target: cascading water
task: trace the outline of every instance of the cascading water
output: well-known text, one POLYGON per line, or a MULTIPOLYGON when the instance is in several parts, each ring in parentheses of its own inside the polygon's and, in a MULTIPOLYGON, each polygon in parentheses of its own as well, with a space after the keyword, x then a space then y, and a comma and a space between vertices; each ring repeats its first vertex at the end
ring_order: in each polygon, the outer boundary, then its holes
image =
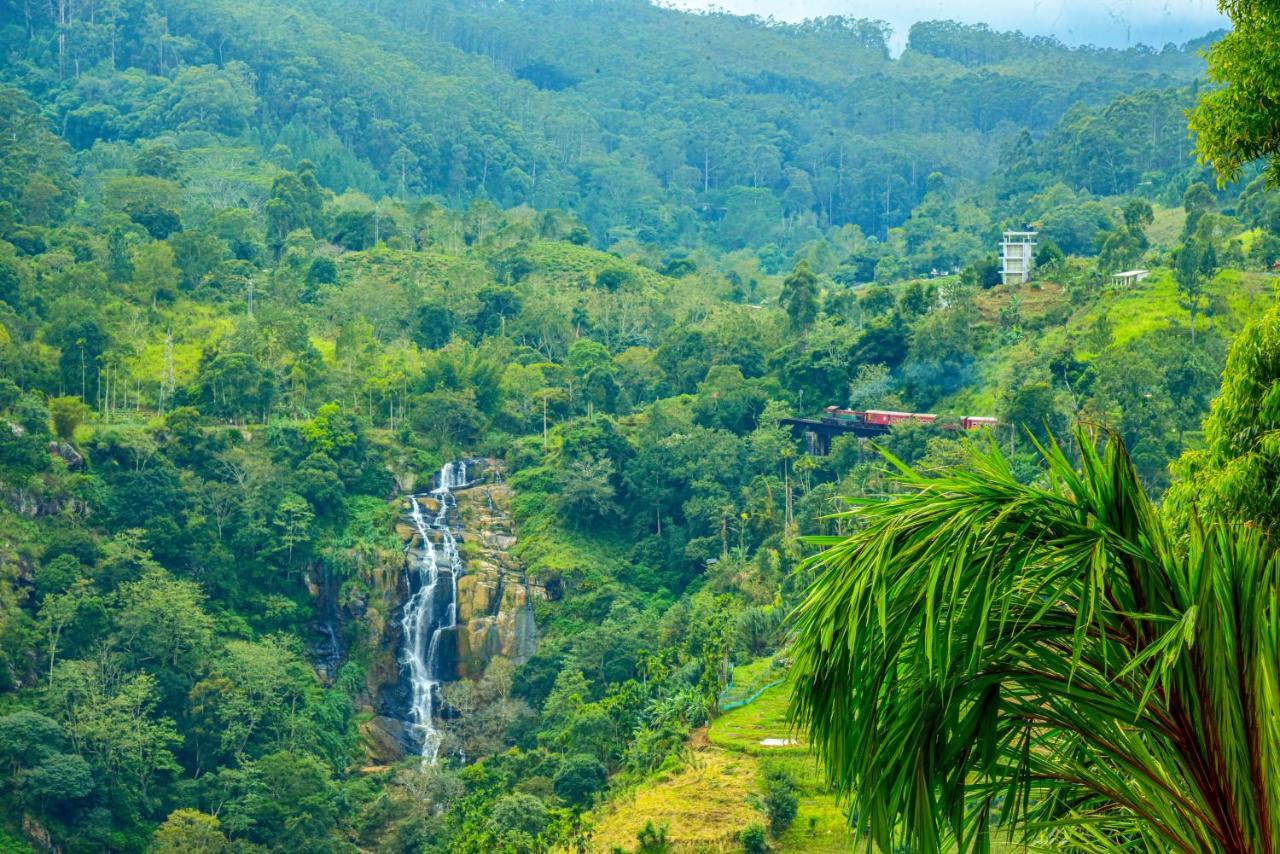
POLYGON ((433 516, 425 514, 421 495, 410 496, 410 518, 417 532, 416 547, 411 541, 406 556, 411 595, 403 608, 404 662, 408 670, 412 694, 411 714, 414 733, 420 745, 424 761, 434 765, 440 748, 441 736, 435 721, 436 691, 442 680, 440 664, 441 637, 457 626, 457 582, 463 568, 457 545, 457 533, 449 524, 449 510, 455 504, 453 490, 467 485, 467 465, 465 461, 446 462, 436 477, 437 485, 428 495, 439 503, 433 516), (440 599, 441 581, 447 582, 447 602, 440 599))

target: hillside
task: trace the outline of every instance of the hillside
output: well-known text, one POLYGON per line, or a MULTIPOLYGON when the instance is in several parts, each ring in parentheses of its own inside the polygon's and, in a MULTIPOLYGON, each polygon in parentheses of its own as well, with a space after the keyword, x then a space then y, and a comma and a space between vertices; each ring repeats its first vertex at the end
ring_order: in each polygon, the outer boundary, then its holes
POLYGON ((1113 430, 1131 449, 1140 483, 1158 499, 1172 484, 1171 460, 1196 447, 1234 335, 1274 300, 1272 266, 1280 257, 1280 204, 1252 170, 1219 189, 1189 154, 1183 114, 1203 80, 1199 44, 1108 52, 944 22, 920 23, 896 60, 877 24, 841 18, 790 25, 723 14, 692 15, 641 2, 130 1, 0 5, 0 607, 0 849, 19 851, 534 851, 658 847, 664 823, 670 844, 841 851, 850 842, 842 810, 784 718, 788 692, 771 662, 789 657, 789 615, 810 585, 811 535, 849 533, 831 511, 890 491, 878 448, 931 471, 959 464, 969 441, 998 443, 1021 484, 1045 478, 1032 442, 1084 422, 1113 430), (905 420, 870 440, 842 436, 821 457, 779 420, 831 407, 939 414, 936 427, 905 420), (1032 279, 1001 285, 996 249, 1002 228, 1038 231, 1032 279), (994 432, 960 430, 962 415, 998 419, 994 432), (1122 289, 1110 277, 1138 267, 1151 275, 1122 289))
MULTIPOLYGON (((938 22, 916 25, 902 58, 890 61, 880 24, 838 17, 792 26, 726 15, 689 15, 635 1, 613 4, 420 2, 396 4, 344 2, 166 3, 165 16, 149 18, 142 5, 128 3, 100 20, 90 7, 68 6, 71 19, 58 40, 25 36, 52 31, 41 7, 9 6, 9 78, 43 100, 77 147, 151 137, 163 129, 251 135, 264 153, 279 144, 316 163, 322 183, 340 192, 435 194, 576 211, 601 244, 629 238, 688 250, 708 238, 726 248, 810 240, 815 228, 852 224, 878 239, 905 222, 929 191, 929 175, 944 174, 958 187, 996 177, 993 202, 1024 189, 1005 174, 1029 154, 1035 164, 1056 156, 1053 145, 1028 151, 1019 134, 1036 139, 1075 127, 1085 132, 1069 166, 1069 183, 1100 191, 1096 169, 1104 166, 1107 194, 1161 185, 1194 170, 1182 126, 1187 87, 1203 72, 1197 44, 1153 50, 1069 50, 1053 42, 938 22), (1152 131, 1139 136, 1118 132, 1130 122, 1152 131), (131 73, 112 80, 112 64, 131 73)), ((1020 215, 1016 205, 995 210, 994 223, 1020 215)))

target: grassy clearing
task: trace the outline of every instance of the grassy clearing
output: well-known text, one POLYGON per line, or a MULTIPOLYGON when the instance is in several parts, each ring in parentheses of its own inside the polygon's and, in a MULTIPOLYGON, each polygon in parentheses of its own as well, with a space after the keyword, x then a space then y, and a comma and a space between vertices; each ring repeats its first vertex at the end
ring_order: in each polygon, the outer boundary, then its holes
MULTIPOLYGON (((765 738, 796 738, 787 720, 788 684, 768 688, 757 700, 719 716, 706 731, 706 742, 695 748, 690 763, 681 770, 658 775, 645 784, 618 797, 598 811, 591 851, 608 852, 614 845, 630 851, 636 848, 636 834, 648 820, 668 826, 668 838, 675 851, 738 851, 737 833, 753 822, 766 822, 757 804, 760 779, 774 769, 784 769, 797 784, 799 800, 796 821, 773 843, 775 852, 845 852, 853 849, 853 840, 847 828, 844 812, 826 786, 820 768, 803 743, 781 747, 764 747, 758 743, 765 738)), ((771 660, 763 658, 737 668, 734 681, 769 680, 771 660)))
POLYGON ((848 828, 845 814, 831 795, 802 796, 799 801, 797 816, 792 825, 777 840, 778 850, 789 852, 805 852, 809 854, 825 854, 829 852, 848 852, 854 849, 854 840, 848 828))
POLYGON ((789 701, 789 689, 786 683, 769 688, 754 701, 724 714, 711 723, 707 738, 714 746, 755 754, 774 754, 782 752, 793 752, 802 753, 807 749, 800 743, 786 747, 767 747, 760 744, 763 739, 798 739, 787 720, 787 709, 789 701))
POLYGON ((722 709, 727 709, 754 695, 767 686, 784 678, 785 670, 780 667, 775 667, 772 657, 762 657, 745 664, 735 666, 732 673, 732 683, 721 695, 722 709))
POLYGON ((597 818, 591 850, 606 852, 617 846, 629 851, 636 847, 636 835, 648 821, 667 826, 667 838, 675 850, 722 851, 738 850, 737 833, 752 823, 764 820, 752 801, 757 793, 757 763, 752 757, 715 749, 695 750, 690 761, 682 770, 657 777, 648 783, 613 800, 597 818))
MULTIPOLYGON (((1105 314, 1112 325, 1114 343, 1122 345, 1135 338, 1168 327, 1188 329, 1189 315, 1181 305, 1177 286, 1170 269, 1157 269, 1146 279, 1132 288, 1113 291, 1089 310, 1077 316, 1069 325, 1071 332, 1082 332, 1092 327, 1097 318, 1105 314)), ((1214 319, 1231 331, 1238 330, 1247 321, 1256 317, 1274 302, 1275 279, 1267 274, 1224 270, 1209 289, 1222 297, 1228 309, 1225 316, 1214 319)), ((1197 324, 1201 329, 1208 329, 1209 319, 1202 315, 1197 324)))
POLYGON ((1181 206, 1175 207, 1166 207, 1154 206, 1154 222, 1147 226, 1145 230, 1148 238, 1154 248, 1161 249, 1168 249, 1180 244, 1182 237, 1182 233, 1186 219, 1186 212, 1181 206))

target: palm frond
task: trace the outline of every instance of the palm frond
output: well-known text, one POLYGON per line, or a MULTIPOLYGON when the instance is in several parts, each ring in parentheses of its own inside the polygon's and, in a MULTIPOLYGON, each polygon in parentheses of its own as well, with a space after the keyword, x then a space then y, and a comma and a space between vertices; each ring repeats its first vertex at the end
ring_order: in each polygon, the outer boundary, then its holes
POLYGON ((1081 432, 1078 470, 1056 443, 1040 448, 1048 475, 1044 488, 1018 483, 998 450, 975 452, 967 469, 931 478, 904 467, 899 479, 907 492, 882 501, 859 502, 848 513, 857 533, 829 544, 806 568, 817 577, 795 614, 793 710, 869 841, 882 848, 986 850, 997 829, 1021 839, 1088 850, 1142 850, 1272 852, 1280 839, 1277 768, 1280 733, 1277 560, 1273 545, 1256 528, 1225 523, 1196 524, 1185 542, 1174 543, 1142 487, 1121 442, 1112 436, 1101 451, 1081 432))

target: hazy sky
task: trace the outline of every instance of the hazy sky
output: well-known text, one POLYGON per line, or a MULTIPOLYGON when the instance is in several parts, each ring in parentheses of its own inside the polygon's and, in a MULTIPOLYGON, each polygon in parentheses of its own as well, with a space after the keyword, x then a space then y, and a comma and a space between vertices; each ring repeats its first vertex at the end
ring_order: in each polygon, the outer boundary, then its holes
POLYGON ((1181 43, 1227 25, 1225 19, 1218 12, 1215 0, 1005 0, 808 0, 676 0, 672 5, 702 9, 715 6, 734 13, 768 15, 791 21, 818 16, 838 14, 889 21, 895 28, 895 48, 900 50, 910 24, 922 20, 945 19, 988 24, 997 29, 1019 30, 1031 34, 1053 35, 1070 45, 1087 43, 1112 47, 1123 47, 1139 43, 1160 47, 1169 42, 1181 43))

